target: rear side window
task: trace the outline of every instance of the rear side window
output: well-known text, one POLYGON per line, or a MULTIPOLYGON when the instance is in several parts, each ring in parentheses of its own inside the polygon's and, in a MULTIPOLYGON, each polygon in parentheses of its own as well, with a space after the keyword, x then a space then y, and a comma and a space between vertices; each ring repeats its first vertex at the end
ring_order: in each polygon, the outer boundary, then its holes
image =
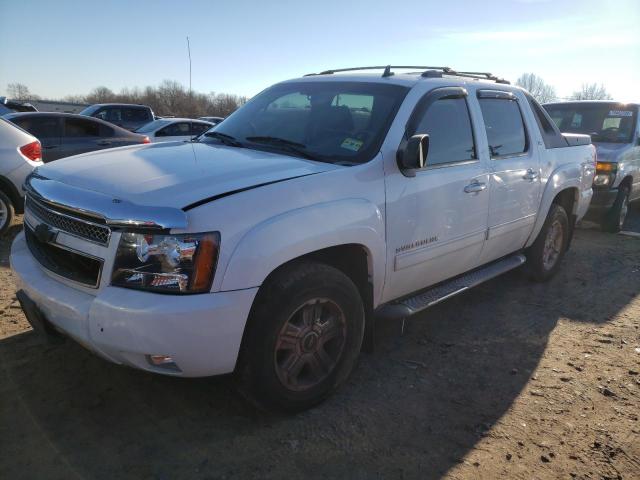
POLYGON ((156 133, 156 137, 177 136, 186 136, 190 135, 190 124, 187 122, 181 122, 177 123, 174 123, 160 130, 156 133))
POLYGON ((25 118, 18 118, 11 121, 33 135, 38 139, 45 138, 59 137, 59 119, 55 117, 27 117, 25 118))
POLYGON ((211 126, 207 124, 195 122, 193 122, 192 125, 192 135, 197 136, 195 135, 199 135, 203 133, 211 128, 211 126))
POLYGON ((497 98, 480 98, 479 101, 481 108, 488 140, 490 153, 492 158, 510 156, 521 154, 527 150, 527 142, 523 119, 520 109, 516 100, 497 98))
POLYGON ((475 154, 474 141, 468 107, 464 98, 443 98, 432 103, 417 124, 414 134, 429 134, 429 148, 427 160, 427 166, 439 165, 472 160, 476 158, 475 154))
POLYGON ((568 145, 558 129, 541 105, 529 94, 525 93, 526 96, 535 118, 547 149, 565 147, 568 145))
POLYGON ((140 108, 123 108, 121 112, 122 120, 127 121, 132 121, 136 122, 145 121, 150 121, 151 117, 148 110, 140 108))
POLYGON ((86 137, 96 137, 100 136, 100 125, 98 122, 94 122, 87 120, 75 118, 67 118, 65 121, 65 137, 81 138, 86 137))

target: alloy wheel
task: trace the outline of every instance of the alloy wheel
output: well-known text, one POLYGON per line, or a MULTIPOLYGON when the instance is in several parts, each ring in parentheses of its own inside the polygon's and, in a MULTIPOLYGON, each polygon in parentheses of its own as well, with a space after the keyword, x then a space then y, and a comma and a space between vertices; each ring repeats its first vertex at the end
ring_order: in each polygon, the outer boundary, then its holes
POLYGON ((560 256, 562 250, 564 235, 563 226, 559 220, 555 220, 550 227, 547 233, 545 240, 542 259, 545 270, 551 270, 557 262, 560 256))
POLYGON ((275 348, 275 370, 280 381, 288 390, 303 391, 312 388, 322 382, 333 372, 341 357, 344 349, 347 333, 345 316, 341 308, 334 302, 326 298, 315 298, 302 304, 287 320, 278 335, 275 348))

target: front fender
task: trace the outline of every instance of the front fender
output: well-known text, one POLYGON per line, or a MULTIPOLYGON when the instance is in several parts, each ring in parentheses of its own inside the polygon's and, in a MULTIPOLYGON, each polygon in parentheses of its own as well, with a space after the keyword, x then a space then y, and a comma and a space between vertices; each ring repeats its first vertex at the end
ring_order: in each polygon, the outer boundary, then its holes
POLYGON ((268 275, 284 263, 309 253, 330 247, 349 244, 358 244, 364 247, 368 254, 369 273, 372 277, 374 292, 374 303, 377 303, 384 281, 386 252, 384 222, 381 211, 375 204, 363 199, 344 199, 310 206, 282 213, 257 225, 244 235, 234 250, 225 270, 221 290, 235 290, 260 286, 268 275))
MULTIPOLYGON (((548 178, 541 199, 535 224, 531 234, 525 247, 529 247, 535 240, 541 230, 554 199, 560 192, 569 188, 574 188, 577 192, 581 192, 581 188, 583 173, 583 166, 580 164, 571 163, 562 165, 552 172, 548 178)), ((580 198, 576 198, 573 212, 567 212, 568 215, 575 214, 579 206, 580 198)))

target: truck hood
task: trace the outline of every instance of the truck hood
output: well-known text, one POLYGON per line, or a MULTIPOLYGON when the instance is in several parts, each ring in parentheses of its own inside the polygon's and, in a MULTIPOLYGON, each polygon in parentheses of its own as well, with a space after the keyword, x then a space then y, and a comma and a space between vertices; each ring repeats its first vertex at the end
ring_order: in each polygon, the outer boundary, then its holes
POLYGON ((631 148, 631 144, 623 143, 594 142, 598 158, 598 161, 607 162, 615 162, 620 161, 620 157, 630 148, 631 148))
POLYGON ((125 147, 79 155, 56 161, 38 168, 38 175, 81 189, 89 190, 145 206, 183 208, 206 199, 253 187, 340 168, 331 164, 316 162, 286 155, 208 143, 169 142, 138 146, 125 147))

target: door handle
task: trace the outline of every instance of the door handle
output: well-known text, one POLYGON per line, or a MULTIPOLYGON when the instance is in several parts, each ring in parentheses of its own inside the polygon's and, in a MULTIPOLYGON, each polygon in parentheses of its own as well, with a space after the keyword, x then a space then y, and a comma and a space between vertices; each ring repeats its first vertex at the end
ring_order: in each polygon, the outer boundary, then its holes
POLYGON ((97 145, 104 146, 111 145, 111 142, 107 141, 100 141, 96 143, 99 144, 97 145))
POLYGON ((522 178, 525 180, 533 181, 537 179, 539 177, 539 173, 530 168, 529 168, 523 176, 522 178))
POLYGON ((475 179, 473 182, 468 185, 464 187, 464 192, 467 193, 477 193, 481 192, 487 188, 487 187, 486 183, 479 182, 475 179))
POLYGON ((41 147, 44 149, 53 149, 59 147, 56 145, 45 145, 41 147))

